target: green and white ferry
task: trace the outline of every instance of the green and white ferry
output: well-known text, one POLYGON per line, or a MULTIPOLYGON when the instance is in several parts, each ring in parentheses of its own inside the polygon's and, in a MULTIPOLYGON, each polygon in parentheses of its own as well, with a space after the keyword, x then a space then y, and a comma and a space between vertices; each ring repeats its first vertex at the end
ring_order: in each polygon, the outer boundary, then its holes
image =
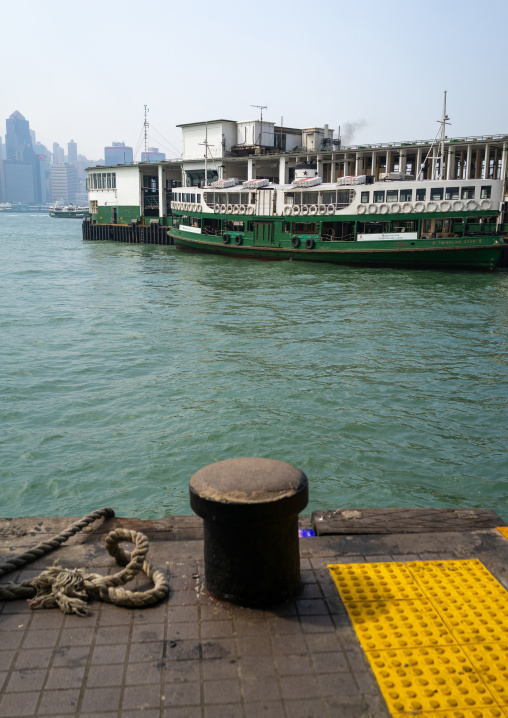
POLYGON ((234 178, 218 180, 203 188, 185 187, 174 189, 171 203, 172 223, 169 233, 177 247, 187 250, 263 260, 292 260, 360 265, 493 270, 496 266, 505 247, 502 220, 504 181, 500 179, 420 180, 411 175, 389 172, 375 180, 373 176, 365 175, 340 177, 336 182, 323 183, 314 164, 303 163, 296 166, 293 183, 285 185, 275 184, 266 179, 256 179, 240 182, 234 178))
POLYGON ((88 206, 74 206, 71 202, 71 204, 64 206, 56 205, 50 208, 49 214, 51 217, 62 218, 74 218, 83 219, 89 217, 90 215, 88 206))

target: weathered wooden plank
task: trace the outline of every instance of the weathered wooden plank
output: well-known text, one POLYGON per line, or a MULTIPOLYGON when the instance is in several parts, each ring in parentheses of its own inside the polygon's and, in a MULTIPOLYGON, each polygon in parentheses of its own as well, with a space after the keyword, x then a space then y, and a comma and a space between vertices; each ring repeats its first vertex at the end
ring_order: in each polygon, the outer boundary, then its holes
MULTIPOLYGON (((190 540, 200 540, 203 536, 202 519, 193 515, 188 516, 172 516, 157 520, 143 520, 131 518, 116 517, 108 520, 99 519, 69 539, 68 544, 79 543, 89 540, 93 536, 101 536, 116 528, 121 527, 145 533, 151 541, 163 540, 167 541, 190 540)), ((47 540, 57 535, 82 517, 22 517, 13 519, 6 518, 0 519, 0 545, 14 547, 28 544, 34 545, 47 540)))
POLYGON ((372 534, 413 533, 440 531, 454 531, 487 529, 507 525, 494 511, 482 509, 449 509, 445 508, 427 509, 387 508, 385 509, 370 509, 323 511, 316 511, 312 513, 311 522, 316 535, 351 534, 372 534))
MULTIPOLYGON (((91 537, 104 535, 119 527, 141 532, 145 534, 150 541, 190 541, 203 539, 203 520, 196 515, 181 515, 167 517, 156 520, 144 520, 133 518, 115 517, 107 520, 99 519, 69 539, 64 545, 73 545, 90 541, 91 537)), ((9 550, 21 547, 32 547, 59 534, 82 517, 23 517, 19 518, 0 518, 0 547, 9 550)), ((299 516, 299 527, 307 529, 311 527, 310 516, 299 516)))

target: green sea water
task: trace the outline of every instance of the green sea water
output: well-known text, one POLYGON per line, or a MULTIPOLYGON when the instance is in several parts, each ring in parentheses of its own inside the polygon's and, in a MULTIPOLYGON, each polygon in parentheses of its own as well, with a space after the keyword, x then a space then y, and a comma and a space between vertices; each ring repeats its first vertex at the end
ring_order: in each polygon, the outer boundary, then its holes
POLYGON ((309 477, 310 502, 306 513, 316 509, 379 507, 490 507, 508 521, 507 403, 508 399, 508 272, 482 273, 355 268, 288 262, 269 263, 184 253, 172 247, 81 241, 81 221, 44 216, 0 215, 0 516, 80 515, 109 504, 121 516, 153 518, 190 512, 187 483, 194 472, 206 464, 231 457, 258 456, 285 460, 303 469, 309 477))

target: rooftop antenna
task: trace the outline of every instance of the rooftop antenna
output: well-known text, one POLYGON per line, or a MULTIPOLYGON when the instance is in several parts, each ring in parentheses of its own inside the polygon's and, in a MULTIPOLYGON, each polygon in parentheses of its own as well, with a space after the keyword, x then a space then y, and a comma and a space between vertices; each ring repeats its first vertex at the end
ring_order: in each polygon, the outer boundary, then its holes
POLYGON ((262 137, 262 132, 263 130, 262 125, 263 121, 263 117, 262 113, 263 109, 267 109, 267 106, 250 105, 253 107, 260 109, 260 128, 259 143, 257 144, 261 145, 262 137))
POLYGON ((147 150, 148 133, 147 135, 148 131, 149 124, 147 120, 147 114, 149 111, 149 109, 145 103, 144 108, 144 147, 145 161, 147 161, 148 149, 147 150))
POLYGON ((205 128, 205 139, 204 143, 199 143, 200 145, 204 145, 205 149, 205 182, 204 186, 207 187, 208 185, 207 163, 208 148, 215 146, 209 144, 207 138, 207 123, 206 121, 205 128))

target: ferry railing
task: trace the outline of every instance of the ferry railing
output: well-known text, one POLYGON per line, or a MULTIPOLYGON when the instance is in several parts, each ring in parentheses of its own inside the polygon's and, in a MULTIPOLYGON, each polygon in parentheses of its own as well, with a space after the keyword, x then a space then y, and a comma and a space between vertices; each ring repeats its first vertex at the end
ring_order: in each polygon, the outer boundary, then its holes
MULTIPOLYGON (((385 149, 418 146, 428 146, 434 143, 435 139, 428 139, 424 140, 412 140, 396 141, 381 143, 377 143, 349 145, 343 145, 339 148, 335 149, 326 149, 324 150, 299 148, 285 151, 285 154, 296 153, 302 154, 305 153, 310 154, 331 153, 329 152, 340 153, 345 151, 354 150, 385 149)), ((479 135, 453 138, 447 138, 444 145, 476 142, 485 142, 508 141, 508 134, 479 135)))

